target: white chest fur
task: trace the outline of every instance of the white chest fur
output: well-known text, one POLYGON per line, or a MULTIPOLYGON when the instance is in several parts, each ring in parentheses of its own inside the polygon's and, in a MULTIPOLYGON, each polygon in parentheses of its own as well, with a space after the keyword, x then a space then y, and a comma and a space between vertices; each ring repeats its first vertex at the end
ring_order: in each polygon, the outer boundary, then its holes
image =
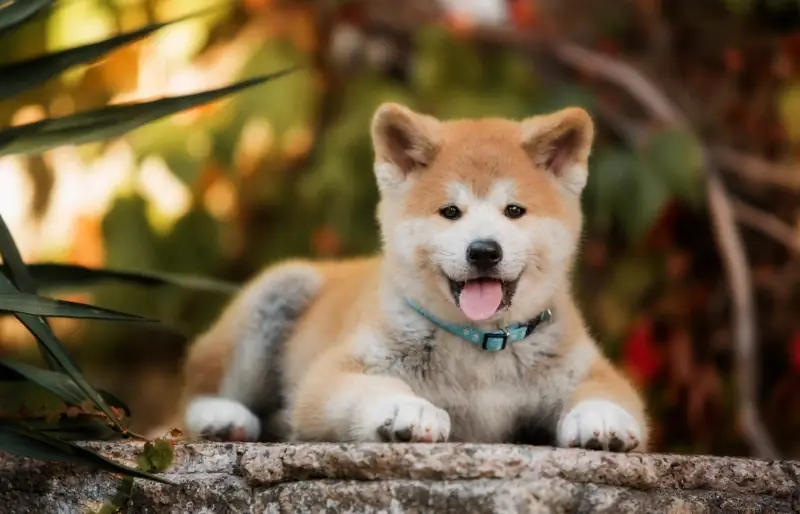
POLYGON ((562 331, 557 321, 541 327, 525 340, 514 343, 503 350, 495 352, 487 351, 432 324, 414 312, 399 322, 360 339, 356 350, 369 373, 388 374, 404 380, 418 395, 430 401, 450 414, 452 422, 451 440, 495 442, 507 441, 521 421, 537 418, 539 423, 555 428, 556 418, 566 393, 574 387, 578 370, 560 352, 562 331))

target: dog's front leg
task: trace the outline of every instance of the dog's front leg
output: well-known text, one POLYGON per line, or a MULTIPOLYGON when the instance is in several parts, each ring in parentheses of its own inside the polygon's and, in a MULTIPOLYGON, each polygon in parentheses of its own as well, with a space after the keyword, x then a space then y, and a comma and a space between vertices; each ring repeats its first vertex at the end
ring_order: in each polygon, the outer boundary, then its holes
POLYGON ((366 374, 363 368, 350 357, 331 355, 320 358, 309 371, 297 391, 291 413, 292 439, 297 441, 422 442, 442 442, 448 439, 450 432, 450 419, 447 413, 427 400, 416 395, 404 381, 390 376, 366 374))
POLYGON ((647 428, 643 402, 634 388, 606 358, 597 351, 589 351, 592 357, 588 367, 572 393, 567 397, 557 427, 557 444, 563 447, 577 447, 618 452, 637 451, 647 451, 647 428))

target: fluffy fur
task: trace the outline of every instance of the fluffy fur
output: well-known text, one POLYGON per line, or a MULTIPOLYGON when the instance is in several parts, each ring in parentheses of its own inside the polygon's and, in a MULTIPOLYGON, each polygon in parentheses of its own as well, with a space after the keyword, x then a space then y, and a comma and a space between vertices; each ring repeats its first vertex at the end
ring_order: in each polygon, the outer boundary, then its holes
POLYGON ((191 346, 184 368, 185 386, 178 424, 191 434, 230 440, 358 441, 448 441, 521 442, 622 451, 646 450, 647 428, 643 403, 635 390, 607 360, 591 337, 571 296, 570 273, 583 230, 580 196, 587 180, 587 162, 594 136, 592 120, 583 109, 571 108, 519 121, 501 119, 439 120, 396 104, 384 104, 376 111, 372 125, 376 177, 381 196, 378 212, 384 250, 378 256, 327 262, 295 261, 274 265, 252 280, 210 329, 191 346), (531 319, 549 307, 554 317, 523 340, 491 353, 439 328, 409 307, 408 298, 443 320, 461 324, 469 323, 451 292, 451 281, 465 281, 477 275, 465 256, 469 243, 488 238, 498 242, 504 255, 492 272, 496 278, 515 285, 510 303, 474 326, 487 330, 531 319), (439 212, 447 204, 460 208, 460 219, 448 219, 439 212), (511 203, 525 208, 524 216, 511 218, 505 209, 511 203))

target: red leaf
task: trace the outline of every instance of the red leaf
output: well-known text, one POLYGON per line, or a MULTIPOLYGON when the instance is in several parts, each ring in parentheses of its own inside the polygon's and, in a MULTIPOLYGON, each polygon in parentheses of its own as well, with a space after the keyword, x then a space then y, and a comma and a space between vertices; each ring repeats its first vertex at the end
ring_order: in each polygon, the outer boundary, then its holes
POLYGON ((648 318, 634 323, 624 343, 623 362, 633 380, 641 386, 646 386, 656 378, 662 366, 662 358, 654 340, 653 334, 652 323, 648 318))
POLYGON ((535 3, 535 0, 509 0, 509 8, 513 25, 518 28, 527 29, 533 28, 538 25, 539 17, 535 3))

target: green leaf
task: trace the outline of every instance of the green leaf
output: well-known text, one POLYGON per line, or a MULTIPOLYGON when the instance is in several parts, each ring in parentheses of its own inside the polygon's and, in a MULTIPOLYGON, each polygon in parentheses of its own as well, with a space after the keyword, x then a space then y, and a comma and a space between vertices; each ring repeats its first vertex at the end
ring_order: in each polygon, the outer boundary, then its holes
POLYGON ((6 294, 0 293, 0 312, 22 313, 41 316, 122 321, 153 322, 159 321, 152 319, 76 302, 47 298, 32 294, 20 293, 14 293, 6 294))
MULTIPOLYGON (((48 325, 42 317, 23 313, 14 313, 15 317, 35 336, 40 349, 47 362, 55 369, 64 371, 71 377, 86 396, 86 400, 91 400, 121 429, 123 428, 102 395, 88 383, 77 365, 69 356, 60 342, 55 336, 48 325)), ((0 294, 7 293, 18 293, 17 289, 5 275, 0 274, 0 294)))
POLYGON ((590 222, 602 229, 608 228, 611 212, 614 216, 614 221, 622 226, 630 240, 637 241, 650 229, 660 214, 663 207, 672 196, 661 174, 656 172, 650 163, 639 154, 622 150, 605 150, 598 153, 590 174, 586 200, 591 208, 590 222))
POLYGON ((185 19, 185 17, 180 19, 162 23, 154 24, 98 42, 81 46, 7 65, 0 68, 0 76, 5 77, 0 83, 0 100, 30 89, 73 66, 93 61, 121 46, 143 38, 162 28, 185 19))
MULTIPOLYGON (((70 358, 63 346, 53 333, 49 325, 43 317, 22 313, 14 313, 15 317, 36 337, 37 343, 45 361, 51 369, 65 371, 85 394, 87 399, 96 404, 115 424, 120 429, 124 429, 103 396, 86 380, 77 364, 70 358)), ((0 294, 17 294, 21 292, 35 295, 36 289, 35 284, 23 261, 10 232, 1 215, 0 218, 0 255, 3 259, 4 266, 10 273, 14 282, 0 273, 0 294)))
POLYGON ((643 237, 648 230, 652 227, 657 220, 663 208, 671 197, 670 191, 659 174, 646 162, 640 160, 635 172, 634 179, 624 189, 618 203, 628 236, 635 241, 643 237))
POLYGON ((35 383, 53 392, 69 404, 74 405, 79 405, 88 399, 86 395, 70 377, 63 372, 44 369, 6 359, 0 359, 0 379, 5 380, 16 380, 22 377, 35 383))
POLYGON ((174 485, 174 483, 164 478, 120 464, 87 449, 65 441, 61 441, 44 433, 37 432, 19 422, 3 420, 0 423, 0 450, 30 458, 48 461, 68 462, 97 467, 116 473, 154 480, 166 484, 174 485))
MULTIPOLYGON (((78 406, 88 400, 85 394, 69 376, 62 372, 48 370, 6 359, 0 359, 0 381, 22 381, 27 380, 37 384, 53 392, 68 404, 78 406)), ((98 391, 109 405, 124 411, 125 416, 130 417, 131 413, 127 405, 111 393, 102 389, 98 391)))
POLYGON ((36 286, 34 281, 27 269, 10 231, 2 216, 0 216, 0 254, 3 260, 3 269, 12 281, 16 288, 25 293, 32 294, 36 294, 36 286))
MULTIPOLYGON (((36 286, 25 265, 10 231, 2 216, 0 216, 0 255, 3 261, 3 272, 12 280, 14 287, 1 292, 15 292, 17 289, 22 292, 30 294, 36 294, 36 286)), ((48 365, 51 369, 58 369, 61 367, 51 354, 44 352, 43 357, 48 365)), ((49 326, 45 320, 42 320, 48 330, 49 326)))
POLYGON ((22 23, 32 17, 45 8, 54 3, 54 0, 5 0, 0 3, 0 33, 22 23))
POLYGON ((654 136, 642 150, 642 157, 659 176, 672 194, 691 205, 697 206, 702 202, 704 195, 702 150, 699 143, 692 134, 683 130, 669 129, 660 132, 654 136))
POLYGON ((174 456, 173 446, 165 439, 158 439, 153 442, 146 442, 143 451, 139 456, 138 461, 139 468, 145 471, 152 472, 162 472, 169 468, 172 464, 174 456))
MULTIPOLYGON (((190 289, 230 294, 235 292, 241 287, 237 284, 229 282, 182 274, 177 274, 92 268, 78 265, 54 263, 31 263, 26 265, 37 287, 49 290, 92 286, 110 280, 115 280, 145 286, 176 286, 190 289)), ((1 264, 0 271, 5 271, 1 264)))
POLYGON ((298 69, 294 67, 271 74, 246 80, 224 87, 188 95, 170 97, 144 102, 118 104, 99 109, 58 118, 50 118, 24 125, 8 128, 0 132, 0 156, 15 154, 35 154, 63 145, 77 145, 117 137, 140 126, 166 116, 220 99, 226 96, 280 77, 298 69))
POLYGON ((595 227, 601 230, 607 230, 614 220, 614 214, 623 219, 628 213, 620 212, 631 200, 626 194, 636 179, 637 167, 638 162, 635 154, 629 151, 614 149, 601 149, 593 159, 586 190, 585 199, 590 205, 589 213, 591 213, 589 221, 595 227))

